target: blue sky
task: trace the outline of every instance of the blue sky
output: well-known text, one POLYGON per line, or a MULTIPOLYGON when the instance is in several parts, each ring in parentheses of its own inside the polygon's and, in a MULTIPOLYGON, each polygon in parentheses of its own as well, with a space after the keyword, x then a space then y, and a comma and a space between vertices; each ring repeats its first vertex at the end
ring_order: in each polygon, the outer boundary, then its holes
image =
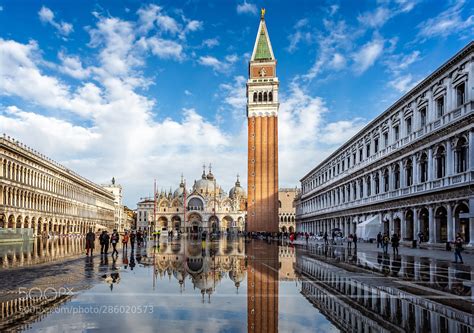
POLYGON ((200 175, 202 162, 214 164, 213 171, 223 188, 228 192, 238 172, 246 185, 246 143, 245 88, 248 59, 253 47, 258 26, 260 6, 267 9, 266 20, 275 55, 278 61, 278 74, 281 84, 279 128, 280 140, 280 186, 295 187, 300 177, 377 115, 469 42, 474 33, 474 6, 467 1, 416 1, 412 0, 362 1, 160 1, 145 3, 138 1, 0 1, 0 130, 98 183, 107 182, 113 175, 124 187, 126 203, 133 208, 139 197, 151 194, 154 177, 164 189, 176 188, 181 172, 190 183, 200 175))

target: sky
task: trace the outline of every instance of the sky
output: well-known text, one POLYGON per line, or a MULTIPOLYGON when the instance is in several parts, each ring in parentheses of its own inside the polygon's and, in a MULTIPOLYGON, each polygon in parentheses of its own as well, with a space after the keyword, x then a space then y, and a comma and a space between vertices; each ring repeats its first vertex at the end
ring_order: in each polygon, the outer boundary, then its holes
POLYGON ((472 40, 474 29, 474 6, 468 1, 363 0, 357 1, 276 0, 272 1, 191 0, 183 1, 66 1, 0 0, 0 131, 29 146, 96 183, 108 183, 113 176, 123 187, 125 204, 134 209, 141 197, 152 195, 154 178, 160 190, 176 190, 182 173, 190 186, 202 174, 202 164, 212 164, 212 171, 225 191, 229 191, 239 173, 242 185, 246 187, 247 169, 247 129, 245 88, 249 60, 256 38, 261 6, 266 8, 266 24, 278 64, 277 72, 280 82, 279 138, 279 183, 281 187, 299 187, 299 179, 363 127, 472 40))

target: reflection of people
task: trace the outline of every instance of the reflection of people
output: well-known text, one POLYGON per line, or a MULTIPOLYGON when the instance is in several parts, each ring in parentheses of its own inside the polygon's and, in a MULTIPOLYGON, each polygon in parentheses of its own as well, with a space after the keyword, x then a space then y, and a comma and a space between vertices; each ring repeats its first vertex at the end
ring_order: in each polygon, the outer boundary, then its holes
POLYGON ((135 266, 135 260, 133 248, 132 247, 132 251, 130 257, 129 266, 132 271, 135 266))
POLYGON ((93 255, 93 251, 95 243, 95 235, 91 228, 89 228, 89 230, 87 234, 86 235, 86 254, 88 257, 90 251, 91 256, 93 255))
POLYGON ((92 256, 88 256, 85 258, 84 275, 87 278, 92 278, 93 276, 94 269, 93 256, 91 255, 92 256))
POLYGON ((459 258, 461 264, 463 264, 463 259, 461 255, 461 253, 464 249, 463 250, 463 245, 464 241, 460 234, 461 233, 457 233, 455 242, 454 243, 454 249, 455 247, 454 253, 455 259, 454 263, 457 263, 459 258))

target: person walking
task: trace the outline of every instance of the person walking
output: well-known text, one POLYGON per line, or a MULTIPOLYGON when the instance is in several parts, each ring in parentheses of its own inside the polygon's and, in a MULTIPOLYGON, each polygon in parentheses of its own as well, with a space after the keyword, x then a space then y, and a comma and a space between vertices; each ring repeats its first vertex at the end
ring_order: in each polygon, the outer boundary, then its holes
POLYGON ((86 254, 88 257, 90 251, 91 256, 93 255, 93 251, 95 243, 95 234, 92 230, 92 228, 89 228, 89 230, 87 234, 86 235, 86 254))
POLYGON ((352 247, 353 238, 353 235, 351 234, 350 233, 347 240, 347 246, 350 251, 352 247))
POLYGON ((461 255, 461 253, 464 249, 463 248, 464 239, 461 237, 460 233, 457 233, 456 238, 454 244, 454 253, 455 259, 454 263, 457 263, 459 258, 461 264, 463 264, 463 259, 461 255))
POLYGON ((306 244, 308 244, 309 236, 309 235, 306 231, 305 234, 306 244))
POLYGON ((131 249, 133 251, 136 238, 136 235, 134 230, 132 230, 130 235, 130 239, 131 249))
POLYGON ((383 237, 380 231, 377 235, 377 239, 376 237, 377 243, 377 248, 382 247, 382 239, 383 237))
POLYGON ((122 239, 122 241, 123 251, 127 251, 128 250, 128 246, 129 236, 128 231, 125 231, 125 233, 122 239))
POLYGON ((99 239, 101 246, 101 254, 108 254, 109 241, 110 237, 108 234, 108 233, 105 229, 100 236, 99 239))
POLYGON ((383 252, 384 254, 388 254, 388 247, 390 240, 390 239, 387 233, 385 233, 382 239, 382 244, 383 252))
POLYGON ((328 239, 328 235, 326 231, 323 236, 323 238, 325 245, 329 245, 328 239))
POLYGON ((399 245, 400 238, 399 237, 396 233, 394 233, 391 238, 391 242, 394 256, 395 255, 398 255, 399 253, 398 249, 399 245))
POLYGON ((115 254, 118 255, 118 251, 117 251, 116 247, 119 241, 119 235, 116 229, 114 229, 112 234, 110 238, 110 242, 112 245, 113 249, 112 256, 115 254))

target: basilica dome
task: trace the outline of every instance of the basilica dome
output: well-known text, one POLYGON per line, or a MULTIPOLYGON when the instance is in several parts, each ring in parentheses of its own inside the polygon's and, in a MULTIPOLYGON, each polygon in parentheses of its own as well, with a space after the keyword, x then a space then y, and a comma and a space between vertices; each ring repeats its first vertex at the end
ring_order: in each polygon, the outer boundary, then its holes
POLYGON ((241 197, 245 197, 246 195, 245 191, 240 185, 239 176, 237 176, 237 180, 234 187, 232 187, 229 193, 229 197, 232 198, 241 197))
POLYGON ((203 173, 200 180, 195 181, 195 182, 193 186, 193 191, 194 191, 200 194, 213 194, 217 189, 217 194, 221 193, 220 192, 220 187, 216 182, 214 177, 210 169, 209 168, 209 172, 206 176, 205 170, 203 170, 203 173))

